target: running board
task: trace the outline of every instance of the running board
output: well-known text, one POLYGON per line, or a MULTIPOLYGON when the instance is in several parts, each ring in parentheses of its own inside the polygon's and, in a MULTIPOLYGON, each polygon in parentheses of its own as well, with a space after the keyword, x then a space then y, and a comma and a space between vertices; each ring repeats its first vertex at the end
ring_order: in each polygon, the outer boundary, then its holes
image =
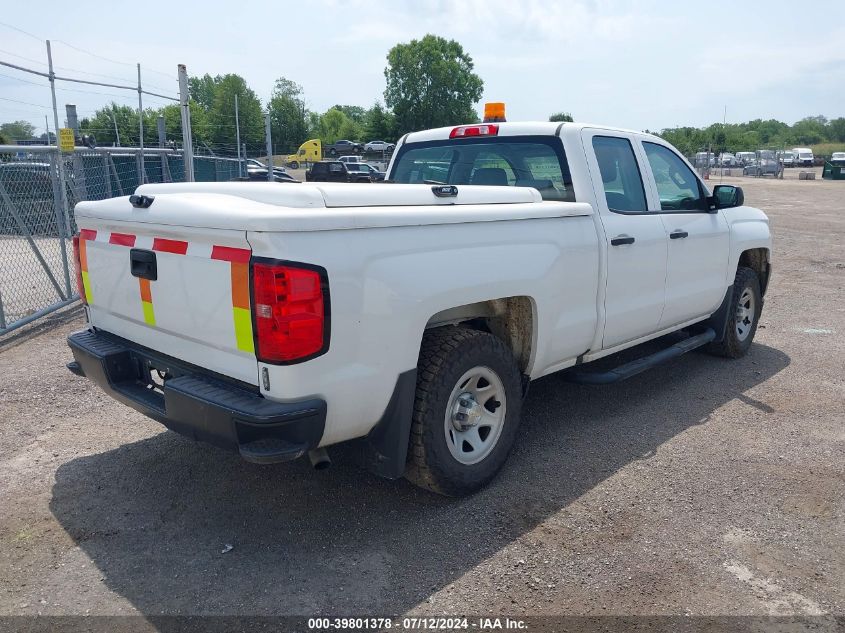
POLYGON ((566 379, 571 382, 582 384, 601 385, 614 383, 631 377, 666 362, 713 341, 716 337, 715 329, 709 328, 700 334, 692 336, 669 347, 648 356, 626 363, 606 372, 575 372, 566 374, 566 379))

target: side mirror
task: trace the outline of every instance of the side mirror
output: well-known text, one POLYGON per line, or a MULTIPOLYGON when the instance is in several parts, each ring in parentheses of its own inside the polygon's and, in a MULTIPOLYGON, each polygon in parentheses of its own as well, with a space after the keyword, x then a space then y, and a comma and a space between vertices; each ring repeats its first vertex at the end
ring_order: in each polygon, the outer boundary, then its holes
POLYGON ((742 206, 744 203, 744 193, 741 187, 730 185, 718 185, 714 187, 713 197, 717 209, 742 206))

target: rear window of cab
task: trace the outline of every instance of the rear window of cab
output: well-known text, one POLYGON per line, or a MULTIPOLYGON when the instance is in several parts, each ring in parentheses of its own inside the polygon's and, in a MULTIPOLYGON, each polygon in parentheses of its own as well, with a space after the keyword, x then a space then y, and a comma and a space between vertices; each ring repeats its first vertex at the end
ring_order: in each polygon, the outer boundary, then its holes
POLYGON ((544 200, 575 201, 570 172, 561 141, 558 137, 544 136, 527 136, 497 137, 478 137, 406 144, 401 147, 393 165, 391 182, 408 184, 436 184, 532 187, 537 189, 544 200))

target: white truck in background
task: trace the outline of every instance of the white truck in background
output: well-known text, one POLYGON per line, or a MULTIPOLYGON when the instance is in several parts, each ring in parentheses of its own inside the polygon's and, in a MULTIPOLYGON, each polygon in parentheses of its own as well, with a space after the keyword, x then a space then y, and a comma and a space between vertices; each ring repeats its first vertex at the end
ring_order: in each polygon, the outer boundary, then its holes
POLYGON ((489 482, 505 462, 517 435, 523 399, 530 381, 563 370, 576 382, 599 384, 623 379, 700 346, 734 359, 747 353, 755 333, 771 271, 769 223, 763 212, 744 205, 742 189, 718 184, 712 194, 683 157, 664 140, 648 134, 580 123, 516 123, 496 122, 409 133, 397 143, 385 184, 198 183, 143 185, 131 196, 76 205, 80 295, 85 299, 89 327, 67 339, 75 357, 68 368, 91 379, 117 399, 181 433, 238 451, 247 460, 270 464, 309 454, 316 467, 329 464, 325 448, 345 441, 360 442, 368 469, 387 478, 405 476, 425 488, 447 495, 469 494, 489 482), (604 372, 589 372, 590 362, 677 330, 686 335, 659 352, 604 372))

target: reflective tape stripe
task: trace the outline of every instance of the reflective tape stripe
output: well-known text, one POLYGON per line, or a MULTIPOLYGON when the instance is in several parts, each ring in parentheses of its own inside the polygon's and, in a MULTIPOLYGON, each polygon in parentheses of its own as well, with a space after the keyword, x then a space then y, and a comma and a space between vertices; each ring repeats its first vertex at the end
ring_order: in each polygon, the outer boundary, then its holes
POLYGON ((248 263, 252 252, 248 249, 236 248, 214 245, 212 248, 211 257, 212 259, 229 261, 231 262, 248 263))
POLYGON ((96 240, 97 232, 96 230, 85 229, 81 229, 79 234, 80 240, 89 240, 91 241, 96 240))
POLYGON ((254 353, 254 347, 250 303, 249 276, 249 263, 231 262, 231 287, 233 311, 233 320, 237 345, 239 350, 249 353, 254 353))
POLYGON ((139 278, 139 286, 142 305, 142 309, 145 323, 152 326, 156 326, 155 315, 152 301, 150 279, 139 278))
MULTIPOLYGON (((86 301, 89 305, 92 304, 92 296, 90 280, 88 271, 83 269, 81 272, 81 275, 83 283, 83 289, 85 293, 85 297, 86 301)), ((80 246, 84 242, 80 241, 80 246)))
POLYGON ((233 317, 237 346, 239 350, 248 353, 254 353, 254 346, 251 314, 250 310, 237 307, 233 307, 233 317))
POLYGON ((109 243, 112 244, 125 246, 134 247, 136 239, 136 235, 117 233, 111 233, 109 239, 109 243))
POLYGON ((175 240, 160 238, 155 238, 153 241, 153 250, 156 251, 172 253, 181 255, 185 255, 188 247, 188 242, 179 240, 175 240))

